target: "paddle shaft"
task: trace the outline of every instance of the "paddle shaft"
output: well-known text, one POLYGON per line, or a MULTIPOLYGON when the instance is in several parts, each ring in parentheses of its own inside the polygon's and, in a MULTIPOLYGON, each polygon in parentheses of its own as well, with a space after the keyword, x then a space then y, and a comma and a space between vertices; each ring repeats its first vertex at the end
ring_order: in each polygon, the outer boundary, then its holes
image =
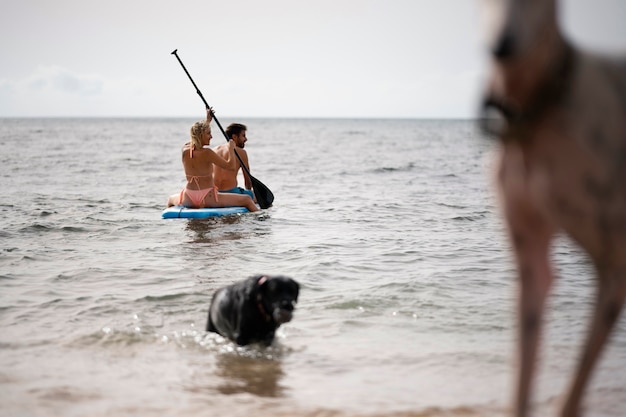
MULTIPOLYGON (((216 117, 214 112, 211 110, 209 105, 203 96, 202 92, 199 89, 191 76, 182 61, 179 57, 177 53, 177 49, 170 54, 176 55, 175 56, 196 90, 197 93, 202 100, 206 107, 206 109, 210 110, 213 119, 217 124, 222 133, 227 141, 232 140, 227 135, 225 131, 219 121, 216 117)), ((243 169, 244 169, 249 177, 250 175, 249 171, 238 154, 236 150, 234 150, 235 155, 239 160, 243 169)))

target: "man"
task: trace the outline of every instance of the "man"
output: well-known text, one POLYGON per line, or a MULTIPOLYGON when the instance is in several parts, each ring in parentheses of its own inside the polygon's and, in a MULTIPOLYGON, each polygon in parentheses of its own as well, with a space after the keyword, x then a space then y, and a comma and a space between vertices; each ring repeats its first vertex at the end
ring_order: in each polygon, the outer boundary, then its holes
MULTIPOLYGON (((254 195, 252 189, 252 181, 244 169, 243 173, 245 184, 245 189, 238 186, 237 176, 242 162, 249 171, 249 165, 247 152, 244 149, 247 139, 246 134, 247 128, 244 124, 234 123, 228 126, 226 130, 226 134, 228 138, 234 140, 236 145, 236 152, 242 160, 236 159, 236 170, 228 170, 215 166, 213 174, 214 183, 218 188, 221 193, 228 193, 245 194, 250 196, 254 201, 254 195)), ((213 150, 224 159, 228 154, 228 143, 224 143, 213 150)))

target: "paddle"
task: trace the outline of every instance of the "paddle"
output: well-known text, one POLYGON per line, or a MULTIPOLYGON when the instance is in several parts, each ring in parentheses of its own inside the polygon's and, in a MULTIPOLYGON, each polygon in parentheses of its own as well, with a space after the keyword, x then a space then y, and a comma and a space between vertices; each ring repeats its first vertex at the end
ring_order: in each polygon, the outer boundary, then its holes
MULTIPOLYGON (((270 189, 257 179, 251 175, 248 169, 243 162, 236 150, 234 152, 240 163, 241 167, 249 177, 251 181, 253 189, 257 202, 262 209, 266 209, 272 205, 274 198, 274 196, 270 189)), ((179 57, 176 49, 171 54, 175 55, 175 56, 187 75, 206 107, 206 109, 210 109, 210 107, 179 57)), ((214 112, 211 109, 211 114, 227 141, 230 140, 222 126, 216 117, 214 112)))

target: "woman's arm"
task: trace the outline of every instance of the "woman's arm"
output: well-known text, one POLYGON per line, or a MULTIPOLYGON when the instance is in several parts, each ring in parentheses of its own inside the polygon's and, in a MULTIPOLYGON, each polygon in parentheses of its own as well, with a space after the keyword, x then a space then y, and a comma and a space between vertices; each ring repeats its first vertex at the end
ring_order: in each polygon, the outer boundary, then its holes
POLYGON ((228 159, 224 159, 212 150, 205 147, 206 150, 211 151, 208 153, 210 162, 224 169, 233 171, 238 169, 236 156, 234 154, 235 143, 232 139, 228 142, 229 148, 228 159))

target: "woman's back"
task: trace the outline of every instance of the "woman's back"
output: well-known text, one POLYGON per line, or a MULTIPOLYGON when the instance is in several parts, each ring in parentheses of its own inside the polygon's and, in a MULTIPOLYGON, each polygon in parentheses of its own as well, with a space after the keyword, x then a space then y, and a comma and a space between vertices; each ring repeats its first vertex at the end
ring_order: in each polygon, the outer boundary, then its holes
POLYGON ((211 160, 211 154, 214 153, 211 149, 206 148, 194 149, 190 152, 191 143, 186 143, 182 149, 182 159, 184 170, 187 180, 187 188, 194 189, 206 189, 214 186, 213 177, 213 164, 211 160))

